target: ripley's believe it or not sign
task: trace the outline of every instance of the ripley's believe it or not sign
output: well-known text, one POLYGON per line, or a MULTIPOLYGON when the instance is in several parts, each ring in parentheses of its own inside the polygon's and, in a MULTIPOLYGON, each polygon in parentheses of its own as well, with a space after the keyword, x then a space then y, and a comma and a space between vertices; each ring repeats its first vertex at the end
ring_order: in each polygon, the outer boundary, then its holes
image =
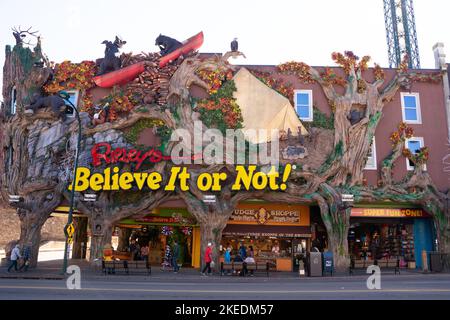
MULTIPOLYGON (((75 191, 82 192, 88 189, 94 191, 129 190, 136 187, 140 190, 157 190, 174 191, 177 186, 183 191, 188 191, 191 176, 186 167, 175 166, 171 168, 168 179, 164 182, 161 172, 121 172, 118 166, 105 168, 102 173, 97 172, 92 173, 90 167, 77 167, 75 181, 75 191)), ((271 164, 269 172, 262 171, 255 165, 235 165, 236 175, 231 190, 236 191, 253 189, 258 190, 269 189, 273 191, 283 191, 287 189, 286 183, 292 170, 292 164, 286 164, 281 173, 276 166, 271 164)), ((151 149, 146 152, 133 149, 129 150, 122 148, 112 149, 108 143, 99 143, 91 150, 92 164, 95 168, 104 165, 116 165, 121 163, 134 164, 137 171, 145 161, 155 163, 172 159, 162 155, 161 150, 151 149)), ((225 172, 204 172, 197 177, 195 183, 200 191, 221 191, 223 183, 227 181, 229 175, 225 172)), ((73 189, 71 184, 69 190, 73 189)))

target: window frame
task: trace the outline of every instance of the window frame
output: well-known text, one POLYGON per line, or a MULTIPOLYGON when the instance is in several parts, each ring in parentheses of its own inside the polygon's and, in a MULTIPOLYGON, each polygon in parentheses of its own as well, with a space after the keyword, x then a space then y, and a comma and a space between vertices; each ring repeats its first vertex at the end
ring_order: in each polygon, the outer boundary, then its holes
MULTIPOLYGON (((366 161, 366 165, 364 168, 364 170, 377 170, 377 161, 376 144, 376 140, 374 135, 372 142, 371 147, 373 162, 373 166, 368 166, 368 161, 366 161)), ((369 159, 369 157, 366 158, 369 159)))
POLYGON ((295 104, 294 108, 297 115, 301 121, 312 122, 313 120, 313 90, 307 89, 297 89, 299 90, 294 90, 294 104, 295 104), (297 109, 297 104, 298 106, 297 99, 297 94, 300 94, 298 93, 308 94, 309 98, 309 103, 308 107, 309 115, 311 115, 307 118, 302 118, 298 112, 297 109))
MULTIPOLYGON (((70 95, 70 94, 74 94, 75 98, 74 105, 78 110, 79 93, 80 94, 79 90, 73 89, 71 90, 64 90, 64 92, 65 92, 70 95)), ((75 113, 74 111, 71 113, 66 113, 66 117, 71 118, 75 117, 75 113)), ((70 108, 71 108, 66 101, 65 99, 65 104, 70 108)))
POLYGON ((12 116, 16 114, 17 110, 17 90, 16 86, 13 86, 11 90, 11 99, 10 108, 9 112, 12 116))
MULTIPOLYGON (((405 140, 405 148, 409 150, 408 143, 411 141, 418 141, 420 144, 420 148, 422 148, 425 146, 424 139, 423 137, 412 137, 410 138, 405 140)), ((414 169, 415 167, 410 165, 409 160, 410 159, 406 158, 406 163, 407 171, 414 171, 414 169)), ((425 163, 423 166, 423 170, 426 171, 427 171, 427 167, 425 163)))
POLYGON ((403 122, 404 122, 408 124, 422 124, 421 110, 420 95, 418 92, 410 92, 412 93, 405 92, 401 92, 401 98, 402 116, 403 122), (404 97, 414 97, 416 101, 416 110, 417 120, 407 120, 406 117, 406 109, 404 97))

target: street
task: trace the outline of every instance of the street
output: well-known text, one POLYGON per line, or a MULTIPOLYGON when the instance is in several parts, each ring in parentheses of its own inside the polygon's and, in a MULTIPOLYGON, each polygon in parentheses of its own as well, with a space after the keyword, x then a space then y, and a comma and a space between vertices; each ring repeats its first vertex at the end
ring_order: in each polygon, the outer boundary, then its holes
POLYGON ((294 300, 317 299, 362 299, 375 300, 379 299, 402 300, 422 299, 443 300, 450 300, 450 274, 413 274, 395 276, 391 274, 381 277, 381 290, 368 290, 366 284, 367 277, 362 275, 351 277, 305 278, 288 277, 282 278, 268 278, 259 276, 251 278, 229 277, 203 277, 192 274, 182 275, 168 274, 164 276, 105 276, 82 278, 80 290, 69 290, 66 286, 66 280, 0 279, 0 299, 4 300, 15 299, 35 299, 56 300, 87 299, 112 300, 116 299, 137 300, 145 299, 150 300, 156 299, 173 300, 213 300, 217 299, 230 300, 274 300, 281 299, 294 300))

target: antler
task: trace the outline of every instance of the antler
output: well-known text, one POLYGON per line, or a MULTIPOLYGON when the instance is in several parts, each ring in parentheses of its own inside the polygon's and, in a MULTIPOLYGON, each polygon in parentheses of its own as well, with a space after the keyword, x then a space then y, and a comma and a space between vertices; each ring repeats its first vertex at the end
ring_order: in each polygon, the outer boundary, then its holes
POLYGON ((40 31, 36 30, 37 31, 31 31, 32 29, 32 27, 30 27, 26 30, 21 30, 21 26, 20 25, 18 31, 16 27, 12 28, 13 34, 16 39, 17 42, 20 43, 24 43, 30 45, 32 44, 29 42, 25 42, 22 40, 26 35, 27 34, 33 37, 38 38, 39 38, 39 35, 36 34, 40 31))

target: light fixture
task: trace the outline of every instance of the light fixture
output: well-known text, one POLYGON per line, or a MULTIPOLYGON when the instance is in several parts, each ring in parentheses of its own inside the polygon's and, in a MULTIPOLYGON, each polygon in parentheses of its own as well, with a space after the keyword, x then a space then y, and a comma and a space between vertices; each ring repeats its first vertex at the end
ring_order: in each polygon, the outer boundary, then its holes
POLYGON ((203 198, 203 202, 206 203, 216 203, 216 196, 214 195, 204 195, 203 198))
POLYGON ((9 201, 10 203, 14 203, 23 202, 24 200, 24 198, 22 196, 18 195, 9 195, 9 201))
POLYGON ((353 203, 354 201, 354 196, 351 194, 342 194, 342 202, 346 202, 353 203))
POLYGON ((88 202, 95 202, 97 197, 97 195, 95 194, 84 194, 84 196, 83 201, 88 202))

